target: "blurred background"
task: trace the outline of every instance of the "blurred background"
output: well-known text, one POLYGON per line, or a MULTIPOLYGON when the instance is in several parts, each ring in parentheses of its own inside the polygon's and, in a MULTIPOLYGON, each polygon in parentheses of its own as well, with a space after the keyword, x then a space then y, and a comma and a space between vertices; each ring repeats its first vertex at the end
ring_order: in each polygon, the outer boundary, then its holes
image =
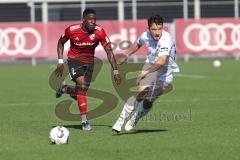
MULTIPOLYGON (((56 47, 59 36, 64 33, 64 29, 73 23, 80 23, 82 11, 87 7, 94 8, 97 13, 97 23, 103 27, 112 41, 115 53, 121 52, 128 48, 129 44, 137 39, 140 34, 147 29, 146 19, 153 14, 159 14, 165 19, 165 29, 172 33, 177 45, 177 58, 187 61, 194 59, 204 58, 211 59, 229 58, 238 60, 240 53, 239 17, 239 0, 157 0, 0 0, 0 64, 12 62, 17 63, 31 63, 35 65, 39 63, 51 62, 57 59, 56 47)), ((142 48, 137 55, 132 57, 135 62, 144 57, 146 49, 142 48)), ((103 59, 106 58, 105 53, 100 45, 97 49, 96 56, 103 59)), ((65 50, 67 51, 70 43, 66 43, 65 50)))

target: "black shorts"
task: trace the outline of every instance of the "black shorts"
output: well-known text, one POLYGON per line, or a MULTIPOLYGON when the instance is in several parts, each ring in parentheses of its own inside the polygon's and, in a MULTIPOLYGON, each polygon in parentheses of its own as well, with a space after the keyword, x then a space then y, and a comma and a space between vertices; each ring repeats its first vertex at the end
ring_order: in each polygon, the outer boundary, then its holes
POLYGON ((92 75, 94 67, 94 63, 87 64, 75 59, 69 59, 67 60, 69 69, 69 75, 71 79, 75 82, 76 82, 76 79, 81 76, 84 76, 86 83, 90 83, 88 84, 89 86, 92 78, 92 75))

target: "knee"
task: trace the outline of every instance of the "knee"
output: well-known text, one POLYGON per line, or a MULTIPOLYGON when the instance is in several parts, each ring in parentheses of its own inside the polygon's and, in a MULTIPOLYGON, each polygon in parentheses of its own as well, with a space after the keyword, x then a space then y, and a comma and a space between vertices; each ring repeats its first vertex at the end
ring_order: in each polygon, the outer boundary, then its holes
POLYGON ((140 102, 144 99, 142 97, 138 96, 136 97, 136 101, 140 102))
POLYGON ((145 88, 138 92, 136 96, 136 100, 140 102, 141 101, 145 100, 146 97, 150 89, 150 87, 145 87, 145 88))
POLYGON ((77 95, 70 94, 71 95, 69 96, 75 100, 77 100, 77 95))
POLYGON ((77 95, 85 95, 87 91, 85 87, 84 86, 80 84, 76 84, 75 89, 76 96, 77 95))
POLYGON ((84 79, 79 79, 81 80, 76 81, 76 91, 79 92, 87 92, 88 89, 90 85, 90 83, 85 82, 84 79))
POLYGON ((75 85, 76 92, 80 92, 84 91, 86 87, 84 85, 84 81, 82 81, 78 80, 77 82, 76 80, 76 87, 75 85))

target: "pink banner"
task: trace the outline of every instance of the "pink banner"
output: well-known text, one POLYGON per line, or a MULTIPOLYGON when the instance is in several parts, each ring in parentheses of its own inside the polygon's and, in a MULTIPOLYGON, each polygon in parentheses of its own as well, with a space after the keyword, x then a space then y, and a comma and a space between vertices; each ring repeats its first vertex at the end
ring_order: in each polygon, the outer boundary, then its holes
POLYGON ((231 18, 213 18, 209 19, 205 19, 195 20, 191 19, 189 20, 178 19, 174 21, 176 37, 177 53, 180 54, 202 54, 221 53, 219 54, 225 53, 227 54, 240 53, 240 20, 231 18))
MULTIPOLYGON (((59 38, 64 32, 65 28, 72 24, 80 22, 53 22, 48 24, 38 23, 33 24, 31 23, 0 23, 0 58, 16 58, 33 57, 37 57, 56 58, 57 56, 56 47, 57 49, 57 42, 59 38)), ((130 42, 134 42, 147 28, 147 20, 139 20, 137 21, 126 21, 122 22, 114 21, 99 21, 96 23, 103 27, 110 39, 113 45, 114 53, 123 52, 128 46, 130 42)), ((104 50, 100 44, 96 49, 96 56, 100 58, 107 55, 104 50)), ((145 54, 145 48, 142 48, 138 53, 145 54)), ((65 47, 65 51, 67 51, 69 47, 70 43, 66 43, 65 47)))

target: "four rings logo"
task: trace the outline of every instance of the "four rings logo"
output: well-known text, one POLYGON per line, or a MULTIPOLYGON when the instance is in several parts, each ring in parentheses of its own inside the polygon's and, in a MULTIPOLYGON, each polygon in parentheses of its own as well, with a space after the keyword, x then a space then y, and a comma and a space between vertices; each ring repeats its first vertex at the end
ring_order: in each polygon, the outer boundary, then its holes
POLYGON ((186 46, 190 49, 196 51, 200 51, 204 50, 215 51, 221 49, 228 51, 236 49, 240 49, 240 25, 238 25, 231 23, 218 24, 214 23, 210 23, 205 25, 196 23, 189 25, 185 30, 183 34, 183 40, 186 46))
POLYGON ((31 55, 38 51, 40 49, 42 42, 41 36, 39 32, 33 28, 27 27, 20 29, 12 27, 11 28, 1 29, 0 27, 0 55, 2 54, 13 55, 20 54, 18 53, 25 55, 31 55), (32 39, 33 37, 34 39, 34 40, 32 39), (31 47, 28 46, 31 45, 31 47))

